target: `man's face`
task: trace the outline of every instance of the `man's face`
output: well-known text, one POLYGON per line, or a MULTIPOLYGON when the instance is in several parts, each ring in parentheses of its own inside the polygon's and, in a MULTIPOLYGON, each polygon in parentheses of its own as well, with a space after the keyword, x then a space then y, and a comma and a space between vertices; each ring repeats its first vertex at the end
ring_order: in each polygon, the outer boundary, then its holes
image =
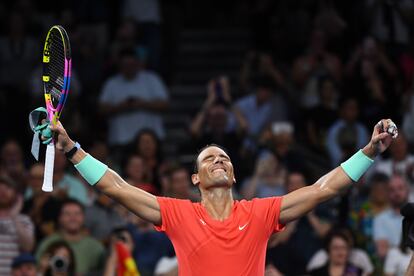
POLYGON ((223 150, 215 146, 211 146, 203 150, 199 155, 197 159, 198 169, 198 173, 192 175, 192 180, 194 185, 199 185, 200 189, 207 189, 213 187, 231 187, 235 180, 234 175, 233 166, 229 157, 223 150))
POLYGON ((37 274, 36 265, 32 263, 25 263, 16 268, 15 267, 12 271, 12 276, 36 276, 37 274))
POLYGON ((139 68, 137 59, 132 56, 125 56, 121 58, 120 63, 120 73, 127 79, 133 79, 138 71, 138 67, 139 68))
POLYGON ((71 204, 66 204, 62 209, 59 219, 60 225, 62 230, 66 232, 72 233, 76 233, 78 232, 82 229, 84 222, 84 215, 83 211, 79 205, 70 203, 71 204))
POLYGON ((183 196, 187 196, 188 192, 189 192, 190 182, 190 178, 189 174, 186 169, 182 169, 175 171, 171 176, 171 191, 174 195, 175 196, 179 195, 183 196))
POLYGON ((390 181, 389 183, 388 190, 388 194, 391 205, 396 208, 400 208, 403 204, 407 202, 409 193, 408 185, 407 184, 403 178, 399 176, 393 176, 390 181))
POLYGON ((0 209, 9 209, 13 204, 16 197, 16 192, 13 188, 6 184, 0 182, 0 209))

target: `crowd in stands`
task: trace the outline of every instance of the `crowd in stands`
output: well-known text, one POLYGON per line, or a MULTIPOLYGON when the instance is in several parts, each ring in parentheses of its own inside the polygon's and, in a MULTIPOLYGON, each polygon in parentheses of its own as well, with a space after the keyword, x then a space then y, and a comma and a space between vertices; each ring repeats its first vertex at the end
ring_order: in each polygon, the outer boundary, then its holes
MULTIPOLYGON (((191 23, 218 28, 237 20, 252 32, 252 49, 245 53, 238 77, 234 79, 225 73, 215 76, 206 76, 204 102, 186 129, 182 129, 189 141, 180 148, 194 153, 207 144, 215 143, 227 149, 235 168, 236 181, 233 192, 237 200, 284 195, 314 182, 322 175, 340 164, 368 142, 374 125, 382 118, 392 118, 399 127, 399 135, 387 152, 379 156, 371 169, 340 197, 323 204, 302 218, 287 225, 285 230, 272 236, 268 244, 265 275, 403 275, 413 252, 402 244, 400 207, 414 197, 414 0, 312 1, 245 1, 201 1, 206 11, 217 12, 217 23, 214 16, 186 16, 191 23)), ((17 0, 0 4, 0 113, 3 119, 0 140, 0 275, 115 275, 118 259, 114 252, 117 242, 123 242, 136 263, 141 275, 177 275, 177 264, 173 246, 167 237, 96 189, 88 185, 61 152, 56 151, 52 194, 41 191, 44 166, 30 155, 31 134, 27 119, 30 110, 43 105, 40 56, 44 36, 50 26, 59 23, 67 29, 71 42, 74 63, 70 97, 62 119, 70 135, 79 141, 84 149, 120 174, 129 184, 156 195, 198 201, 201 195, 191 181, 192 168, 163 152, 167 129, 163 122, 164 112, 171 107, 170 86, 174 68, 167 50, 168 27, 173 24, 169 11, 190 10, 192 1, 126 0, 118 1, 81 0, 68 4, 34 0, 17 0)))

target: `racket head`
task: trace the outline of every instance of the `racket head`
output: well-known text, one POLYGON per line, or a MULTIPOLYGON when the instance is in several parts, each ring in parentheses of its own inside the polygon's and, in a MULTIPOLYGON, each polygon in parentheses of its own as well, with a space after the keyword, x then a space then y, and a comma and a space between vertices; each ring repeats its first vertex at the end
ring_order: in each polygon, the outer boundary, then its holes
POLYGON ((71 74, 71 51, 69 38, 65 29, 59 25, 55 25, 49 29, 45 42, 43 52, 43 75, 42 77, 45 100, 48 113, 49 119, 52 124, 56 124, 60 116, 68 94, 69 90, 71 74))

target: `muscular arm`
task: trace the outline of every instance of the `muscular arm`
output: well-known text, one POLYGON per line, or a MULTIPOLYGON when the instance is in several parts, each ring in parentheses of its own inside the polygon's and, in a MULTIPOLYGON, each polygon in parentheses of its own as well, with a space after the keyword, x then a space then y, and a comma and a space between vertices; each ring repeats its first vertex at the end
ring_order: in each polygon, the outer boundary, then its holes
MULTIPOLYGON (((109 168, 95 186, 103 191, 108 196, 112 198, 143 219, 156 225, 161 225, 161 220, 160 207, 155 196, 142 190, 132 186, 125 182, 117 173, 110 169, 109 168)), ((67 152, 74 147, 74 141, 70 139, 68 135, 60 122, 55 126, 49 126, 54 133, 56 148, 64 152, 67 152)), ((79 163, 87 154, 84 150, 79 149, 70 160, 74 164, 79 163)))
MULTIPOLYGON (((339 166, 323 176, 314 184, 297 190, 284 196, 282 203, 279 221, 284 224, 293 220, 297 219, 312 210, 319 204, 337 196, 351 185, 352 181, 351 179, 340 166, 339 166)), ((378 124, 375 127, 370 142, 362 150, 365 155, 373 159, 378 154, 384 151, 390 144, 392 139, 390 134, 382 130, 387 129, 392 120, 382 120, 382 125, 378 124)))

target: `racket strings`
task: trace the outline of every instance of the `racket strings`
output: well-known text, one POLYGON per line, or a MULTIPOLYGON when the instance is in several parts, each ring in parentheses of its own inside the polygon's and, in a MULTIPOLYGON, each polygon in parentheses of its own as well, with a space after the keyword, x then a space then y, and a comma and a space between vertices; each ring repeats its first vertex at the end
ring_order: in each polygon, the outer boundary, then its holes
POLYGON ((56 107, 59 102, 61 96, 64 83, 65 59, 64 47, 61 35, 57 31, 50 34, 50 58, 49 62, 45 67, 45 72, 48 77, 49 75, 49 80, 46 85, 46 90, 51 96, 53 106, 56 107))

